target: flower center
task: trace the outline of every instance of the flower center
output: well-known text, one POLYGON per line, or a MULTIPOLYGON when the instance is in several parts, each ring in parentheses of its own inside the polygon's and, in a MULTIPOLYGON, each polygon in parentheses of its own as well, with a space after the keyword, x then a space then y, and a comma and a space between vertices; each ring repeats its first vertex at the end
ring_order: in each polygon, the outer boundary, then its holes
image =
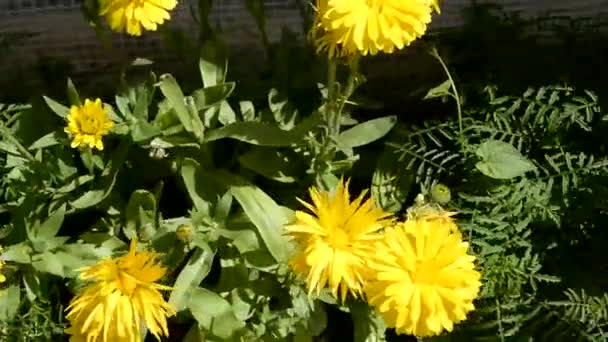
POLYGON ((328 242, 333 248, 338 249, 343 249, 349 246, 350 246, 350 238, 346 231, 341 227, 338 227, 332 231, 329 235, 328 238, 328 242))
POLYGON ((117 274, 117 279, 119 288, 122 293, 129 296, 133 293, 138 284, 135 278, 130 275, 126 271, 122 270, 119 267, 117 274))
POLYGON ((422 261, 417 261, 415 270, 412 274, 412 279, 414 283, 420 284, 433 285, 437 283, 438 279, 438 274, 440 269, 433 260, 424 260, 422 261))
POLYGON ((94 115, 85 115, 79 122, 80 129, 83 133, 93 135, 99 133, 99 129, 100 123, 94 115))

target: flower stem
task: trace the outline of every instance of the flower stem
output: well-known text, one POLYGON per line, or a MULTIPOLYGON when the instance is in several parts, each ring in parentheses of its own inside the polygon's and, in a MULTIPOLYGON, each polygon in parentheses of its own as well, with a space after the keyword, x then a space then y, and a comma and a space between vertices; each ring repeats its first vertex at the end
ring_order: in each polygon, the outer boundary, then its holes
POLYGON ((439 55, 436 49, 432 49, 432 54, 439 62, 444 70, 447 76, 450 83, 451 88, 453 91, 452 97, 455 99, 457 107, 458 119, 459 127, 459 131, 461 142, 464 141, 463 130, 462 110, 461 108, 460 97, 455 83, 447 66, 439 55))
POLYGON ((327 86, 328 94, 327 109, 326 107, 327 115, 327 123, 329 131, 329 136, 332 138, 336 138, 339 133, 340 127, 340 113, 338 109, 336 95, 337 85, 336 83, 337 65, 336 61, 334 59, 330 58, 328 62, 328 81, 327 86))

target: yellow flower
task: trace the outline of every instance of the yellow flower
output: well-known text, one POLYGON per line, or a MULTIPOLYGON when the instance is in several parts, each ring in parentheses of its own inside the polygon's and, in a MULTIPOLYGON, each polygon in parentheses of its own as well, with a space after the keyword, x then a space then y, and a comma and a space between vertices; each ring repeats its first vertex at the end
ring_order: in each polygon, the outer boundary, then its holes
POLYGON ((159 290, 169 290, 170 288, 154 283, 165 275, 166 269, 159 264, 157 260, 158 253, 148 251, 136 252, 136 240, 132 240, 128 254, 122 257, 105 259, 92 266, 83 268, 80 275, 80 279, 92 281, 72 301, 67 309, 69 312, 66 317, 72 326, 65 331, 72 335, 70 341, 103 342, 121 342, 141 341, 141 328, 144 323, 150 333, 158 339, 162 336, 168 336, 167 317, 174 315, 176 311, 172 306, 165 302, 159 290))
POLYGON ((321 192, 314 188, 310 188, 310 194, 313 204, 301 201, 314 215, 300 211, 296 211, 296 222, 286 227, 289 234, 299 246, 299 251, 290 261, 290 265, 295 272, 306 276, 309 294, 314 291, 318 294, 322 289, 328 286, 335 297, 339 294, 343 302, 348 292, 356 296, 361 295, 366 269, 366 262, 375 252, 373 244, 382 239, 381 229, 390 221, 390 215, 379 208, 375 207, 372 198, 363 201, 365 192, 351 202, 348 190, 348 183, 341 180, 333 193, 321 192))
POLYGON ((68 124, 64 132, 71 134, 73 139, 71 145, 73 149, 83 144, 87 145, 91 148, 96 148, 103 151, 102 136, 108 133, 114 124, 109 117, 106 109, 104 109, 100 98, 93 101, 86 99, 84 105, 78 106, 71 106, 68 118, 68 124))
POLYGON ((453 227, 448 222, 449 216, 437 217, 430 219, 412 219, 399 223, 393 229, 387 229, 384 240, 377 245, 377 253, 370 265, 376 275, 368 281, 365 290, 368 301, 383 317, 388 326, 395 328, 397 332, 422 337, 440 334, 443 330, 452 331, 454 323, 464 320, 468 312, 474 309, 473 300, 479 295, 481 274, 475 268, 474 262, 475 257, 467 254, 468 243, 462 241, 459 233, 453 232, 453 227))
POLYGON ((319 47, 328 50, 330 57, 347 55, 355 53, 376 55, 379 51, 390 53, 409 45, 424 34, 430 21, 433 10, 439 11, 437 0, 316 0, 316 19, 313 28, 313 34, 319 47), (319 35, 319 30, 325 33, 319 35))
POLYGON ((117 32, 126 32, 131 35, 138 36, 142 35, 142 29, 150 31, 156 31, 158 25, 161 25, 166 20, 170 19, 169 11, 173 10, 177 4, 177 0, 100 0, 99 9, 100 7, 100 15, 105 15, 111 29, 117 32))
MULTIPOLYGON (((2 283, 6 282, 6 277, 3 273, 2 275, 2 268, 4 267, 5 263, 5 262, 0 254, 0 283, 2 283)), ((0 247, 0 252, 2 252, 2 247, 0 247)))

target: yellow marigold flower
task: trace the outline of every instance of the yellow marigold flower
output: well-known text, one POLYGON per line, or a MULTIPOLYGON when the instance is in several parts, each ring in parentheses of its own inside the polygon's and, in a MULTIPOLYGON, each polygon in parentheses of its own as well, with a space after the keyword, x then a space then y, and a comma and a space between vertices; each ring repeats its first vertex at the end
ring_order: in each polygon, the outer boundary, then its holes
POLYGON ((83 268, 80 275, 81 279, 91 281, 72 301, 67 309, 69 312, 66 317, 72 325, 65 331, 72 335, 70 341, 103 342, 141 341, 141 328, 144 323, 150 333, 158 339, 162 336, 168 336, 167 317, 174 315, 177 311, 165 301, 159 290, 169 290, 170 288, 155 283, 165 275, 166 269, 157 262, 158 253, 148 251, 136 252, 136 241, 132 240, 129 253, 121 257, 105 259, 92 266, 83 268))
POLYGON ((316 5, 317 15, 313 31, 320 30, 326 34, 315 34, 318 46, 326 47, 332 57, 335 52, 344 49, 337 56, 355 53, 376 55, 379 51, 391 53, 408 45, 426 33, 427 26, 431 21, 433 10, 439 11, 437 0, 317 0, 316 5))
POLYGON ((380 231, 390 220, 390 215, 379 208, 375 207, 371 197, 364 201, 365 191, 351 203, 348 189, 348 183, 341 180, 333 192, 320 191, 314 188, 309 191, 313 204, 299 201, 314 214, 296 211, 296 222, 286 227, 289 234, 299 245, 299 251, 290 261, 290 265, 295 272, 306 276, 309 294, 314 291, 318 294, 322 289, 328 286, 334 296, 339 296, 343 301, 349 292, 356 296, 361 295, 365 272, 366 262, 375 252, 373 244, 383 238, 380 231))
POLYGON ((397 332, 422 337, 440 334, 444 330, 451 331, 454 324, 465 319, 468 312, 474 309, 473 300, 479 295, 481 274, 475 268, 474 262, 475 257, 467 254, 468 246, 446 221, 449 216, 432 219, 412 219, 399 223, 393 229, 387 229, 384 240, 377 245, 377 254, 369 266, 375 274, 366 285, 365 292, 369 302, 383 317, 388 326, 395 328, 397 332))
POLYGON ((125 32, 130 35, 139 36, 142 34, 142 29, 150 31, 156 31, 158 25, 161 25, 166 20, 170 19, 169 11, 173 10, 177 4, 177 0, 100 0, 99 7, 100 11, 100 15, 105 15, 111 29, 117 32, 125 32))
POLYGON ((68 124, 64 131, 72 135, 72 139, 71 147, 75 148, 83 144, 87 145, 91 148, 96 148, 103 151, 103 145, 102 136, 106 134, 113 128, 114 124, 109 117, 107 111, 104 107, 100 99, 93 101, 86 99, 84 105, 78 106, 71 106, 68 118, 68 124))

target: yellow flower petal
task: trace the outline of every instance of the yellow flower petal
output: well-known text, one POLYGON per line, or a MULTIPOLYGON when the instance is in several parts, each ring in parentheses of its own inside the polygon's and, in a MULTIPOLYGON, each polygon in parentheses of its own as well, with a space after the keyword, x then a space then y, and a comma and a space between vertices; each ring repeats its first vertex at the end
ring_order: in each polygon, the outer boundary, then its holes
POLYGON ((316 189, 310 189, 310 194, 313 204, 303 203, 314 215, 300 211, 296 211, 296 221, 286 227, 287 232, 299 247, 297 254, 291 259, 290 264, 294 272, 305 275, 309 292, 319 293, 323 288, 329 288, 334 296, 344 300, 348 292, 355 296, 361 295, 364 278, 367 271, 365 265, 367 260, 375 253, 374 244, 382 239, 381 229, 392 220, 389 214, 374 206, 371 198, 364 201, 364 197, 360 196, 351 203, 348 191, 348 182, 341 181, 333 192, 322 192, 316 189))

